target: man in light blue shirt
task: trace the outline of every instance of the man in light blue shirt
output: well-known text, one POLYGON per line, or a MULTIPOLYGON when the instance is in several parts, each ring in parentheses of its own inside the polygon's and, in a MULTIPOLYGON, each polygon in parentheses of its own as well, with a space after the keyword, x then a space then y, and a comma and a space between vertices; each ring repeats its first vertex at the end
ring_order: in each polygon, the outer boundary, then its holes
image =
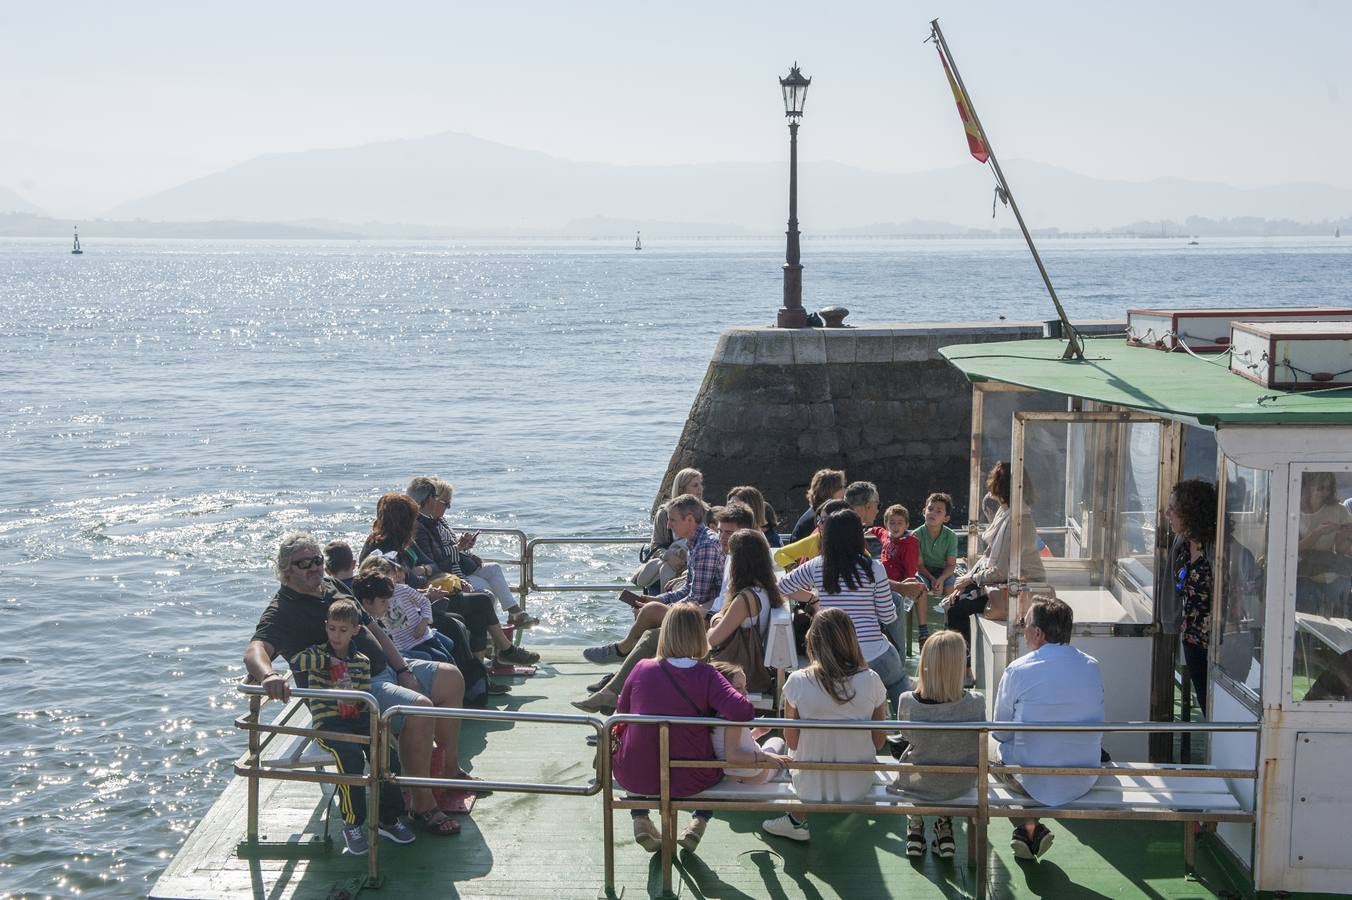
MULTIPOLYGON (((1065 601, 1040 596, 1034 600, 1024 618, 1026 642, 1030 652, 1008 665, 999 686, 994 713, 995 722, 1088 723, 1104 721, 1104 690, 1099 665, 1095 659, 1069 645, 1074 615, 1065 601)), ((1006 765, 1096 767, 1101 763, 1101 732, 1031 732, 994 731, 994 759, 1006 765)), ((1046 806, 1059 806, 1081 797, 1091 789, 1097 779, 1094 775, 1074 776, 1022 775, 1004 779, 1008 785, 1046 806)), ((1051 845, 1053 833, 1034 818, 1015 826, 1011 846, 1017 858, 1039 859, 1051 845)))

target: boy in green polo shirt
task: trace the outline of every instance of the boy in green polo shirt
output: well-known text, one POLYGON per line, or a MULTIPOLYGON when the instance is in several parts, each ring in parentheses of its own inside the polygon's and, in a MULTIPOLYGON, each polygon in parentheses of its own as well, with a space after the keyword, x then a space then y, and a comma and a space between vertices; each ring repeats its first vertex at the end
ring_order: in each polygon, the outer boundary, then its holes
POLYGON ((947 594, 954 587, 958 545, 957 534, 946 525, 951 519, 952 499, 948 493, 936 492, 928 495, 923 512, 925 523, 911 532, 919 539, 920 551, 920 564, 917 570, 917 576, 927 587, 931 593, 947 594))

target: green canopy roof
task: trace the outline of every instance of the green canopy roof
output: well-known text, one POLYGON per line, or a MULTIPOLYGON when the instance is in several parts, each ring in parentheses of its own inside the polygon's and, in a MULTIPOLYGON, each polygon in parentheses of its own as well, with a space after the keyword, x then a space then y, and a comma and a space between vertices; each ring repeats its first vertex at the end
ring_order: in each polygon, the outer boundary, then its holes
POLYGON ((940 349, 940 353, 972 382, 998 382, 1156 413, 1171 418, 1190 420, 1209 426, 1232 424, 1352 424, 1352 388, 1318 393, 1281 391, 1266 388, 1229 371, 1225 354, 1202 356, 1129 346, 1122 337, 1085 339, 1085 360, 1061 360, 1065 344, 1059 340, 1025 340, 955 345, 940 349))

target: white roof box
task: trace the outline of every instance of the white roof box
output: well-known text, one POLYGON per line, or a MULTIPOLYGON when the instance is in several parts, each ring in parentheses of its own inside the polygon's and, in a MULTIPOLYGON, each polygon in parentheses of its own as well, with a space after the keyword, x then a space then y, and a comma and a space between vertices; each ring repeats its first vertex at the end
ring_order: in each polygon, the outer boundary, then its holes
POLYGON ((1342 321, 1270 322, 1265 323, 1237 322, 1233 325, 1230 352, 1230 369, 1243 377, 1269 388, 1292 390, 1352 386, 1352 322, 1342 321))
POLYGON ((1294 308, 1265 308, 1159 309, 1129 309, 1127 342, 1132 345, 1151 347, 1167 351, 1181 350, 1180 341, 1190 350, 1199 353, 1221 352, 1230 346, 1232 324, 1237 321, 1252 323, 1294 321, 1352 322, 1352 309, 1335 307, 1298 307, 1294 308))

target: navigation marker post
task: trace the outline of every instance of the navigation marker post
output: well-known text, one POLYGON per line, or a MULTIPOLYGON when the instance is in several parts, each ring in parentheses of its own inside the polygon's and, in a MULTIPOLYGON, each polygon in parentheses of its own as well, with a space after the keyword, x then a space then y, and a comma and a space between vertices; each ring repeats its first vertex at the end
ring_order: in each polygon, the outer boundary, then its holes
POLYGON ((997 194, 1012 210, 1059 317, 1063 335, 1068 342, 1061 359, 1084 359, 1081 339, 1068 318, 1037 250, 974 107, 940 28, 938 18, 931 21, 932 31, 929 39, 934 41, 950 83, 967 135, 970 151, 977 161, 984 163, 988 160, 997 180, 997 194))

